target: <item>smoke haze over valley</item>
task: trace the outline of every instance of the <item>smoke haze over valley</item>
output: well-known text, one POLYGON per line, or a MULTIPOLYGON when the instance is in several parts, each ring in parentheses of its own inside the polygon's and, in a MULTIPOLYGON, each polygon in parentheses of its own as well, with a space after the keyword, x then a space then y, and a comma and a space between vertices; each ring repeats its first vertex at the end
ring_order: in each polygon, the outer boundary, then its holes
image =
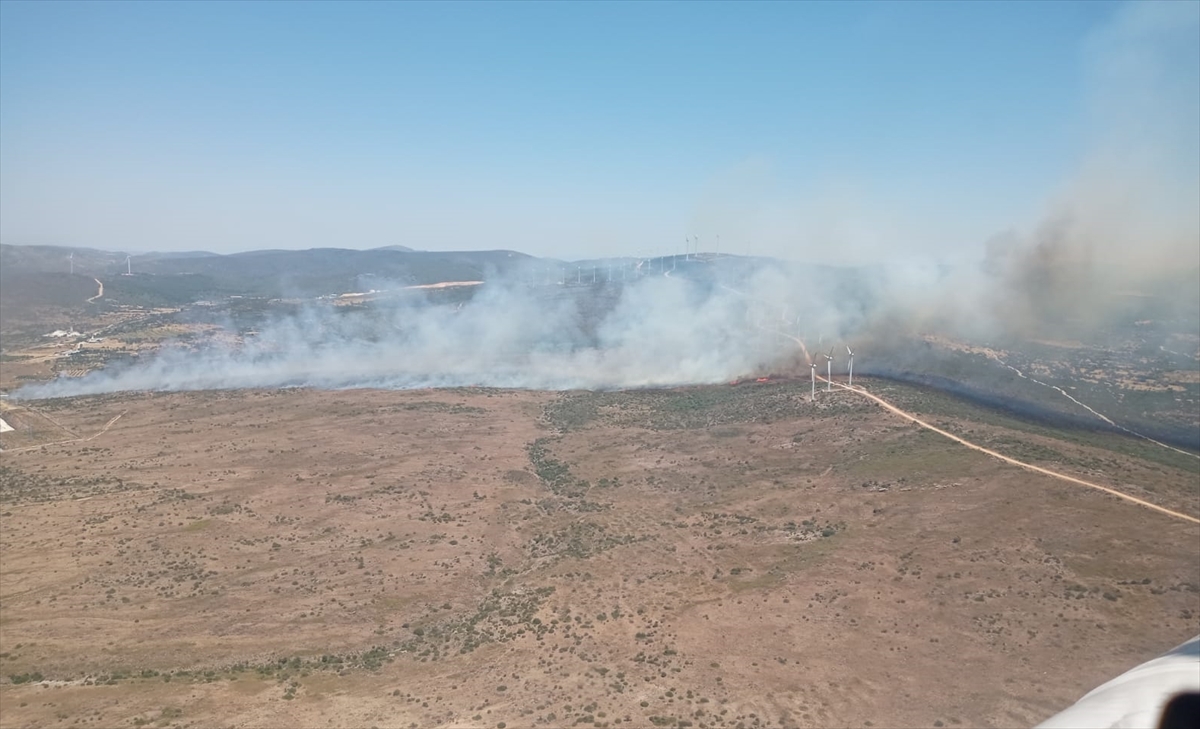
POLYGON ((1160 709, 1146 700, 1111 722, 1070 719, 1112 697, 1090 689, 1172 649, 1180 685, 1199 690, 1200 540, 1200 0, 1008 2, 290 2, 0 2, 0 729, 55 726, 556 729, 1037 726, 1125 726, 1160 709))

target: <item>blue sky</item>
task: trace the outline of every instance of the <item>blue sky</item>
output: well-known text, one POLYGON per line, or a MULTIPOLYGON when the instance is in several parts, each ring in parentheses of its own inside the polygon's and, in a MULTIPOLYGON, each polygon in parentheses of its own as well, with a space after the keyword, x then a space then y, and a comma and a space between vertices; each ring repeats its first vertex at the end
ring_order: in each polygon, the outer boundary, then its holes
MULTIPOLYGON (((1112 57, 1103 40, 1143 11, 1104 2, 1052 3, 527 3, 32 3, 0 2, 0 241, 143 250, 409 246, 430 249, 509 248, 556 256, 670 252, 690 234, 728 251, 850 262, 884 256, 962 257, 1003 228, 1031 226, 1075 175, 1126 113, 1105 107, 1112 57)), ((1194 46, 1183 40, 1179 58, 1155 65, 1165 94, 1192 87, 1194 46)), ((1166 34, 1187 28, 1198 5, 1174 3, 1166 34)), ((1166 114, 1190 130, 1190 96, 1180 111, 1171 100, 1166 114)))

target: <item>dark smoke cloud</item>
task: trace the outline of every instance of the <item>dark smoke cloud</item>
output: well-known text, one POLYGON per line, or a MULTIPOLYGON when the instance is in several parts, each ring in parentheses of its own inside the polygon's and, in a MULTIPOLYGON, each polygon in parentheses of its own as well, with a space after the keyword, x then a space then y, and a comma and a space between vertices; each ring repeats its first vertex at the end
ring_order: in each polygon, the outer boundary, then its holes
POLYGON ((1089 149, 1078 172, 1047 205, 1043 218, 1026 231, 1005 231, 986 243, 982 269, 989 279, 987 307, 1002 314, 999 321, 1009 333, 1036 335, 1050 331, 1084 336, 1128 311, 1129 296, 1162 298, 1169 306, 1159 308, 1160 315, 1173 316, 1195 312, 1200 303, 1200 130, 1200 3, 1146 3, 1121 6, 1112 21, 1093 34, 1084 49, 1090 108, 1089 149))

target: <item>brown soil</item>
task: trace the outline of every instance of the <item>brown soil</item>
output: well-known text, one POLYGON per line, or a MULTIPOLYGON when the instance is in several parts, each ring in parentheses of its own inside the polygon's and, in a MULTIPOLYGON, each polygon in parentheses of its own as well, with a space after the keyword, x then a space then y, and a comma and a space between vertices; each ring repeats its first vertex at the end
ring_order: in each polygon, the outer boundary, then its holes
MULTIPOLYGON (((547 727, 1010 726, 1036 723, 1122 671, 1191 637, 1200 630, 1200 527, 1102 493, 1007 464, 903 420, 857 394, 841 390, 807 403, 807 383, 611 396, 472 390, 405 392, 295 390, 111 396, 42 403, 3 417, 42 425, 43 435, 4 433, 0 458, 0 725, 7 726, 384 726, 547 727), (732 408, 689 420, 694 397, 719 397, 732 408), (16 452, 15 448, 72 436, 89 439, 16 452)), ((1197 470, 977 422, 963 416, 937 425, 1031 457, 1038 464, 1192 515, 1200 514, 1197 470)))

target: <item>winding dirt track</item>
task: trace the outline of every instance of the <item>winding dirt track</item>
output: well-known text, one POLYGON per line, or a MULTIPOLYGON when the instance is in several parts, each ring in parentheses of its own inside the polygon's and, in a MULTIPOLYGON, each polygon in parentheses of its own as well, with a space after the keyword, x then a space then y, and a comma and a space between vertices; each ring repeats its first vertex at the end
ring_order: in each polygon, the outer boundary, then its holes
POLYGON ((851 387, 841 383, 831 382, 835 386, 863 396, 877 403, 894 414, 967 447, 1013 465, 1035 472, 1106 493, 1178 519, 1193 523, 1200 524, 1199 518, 1163 507, 1121 492, 1114 489, 1014 459, 966 440, 930 424, 859 387, 851 387))
POLYGON ((91 297, 86 300, 88 303, 92 303, 97 299, 103 297, 104 287, 103 283, 97 278, 94 278, 94 280, 98 285, 98 292, 96 296, 91 297))

